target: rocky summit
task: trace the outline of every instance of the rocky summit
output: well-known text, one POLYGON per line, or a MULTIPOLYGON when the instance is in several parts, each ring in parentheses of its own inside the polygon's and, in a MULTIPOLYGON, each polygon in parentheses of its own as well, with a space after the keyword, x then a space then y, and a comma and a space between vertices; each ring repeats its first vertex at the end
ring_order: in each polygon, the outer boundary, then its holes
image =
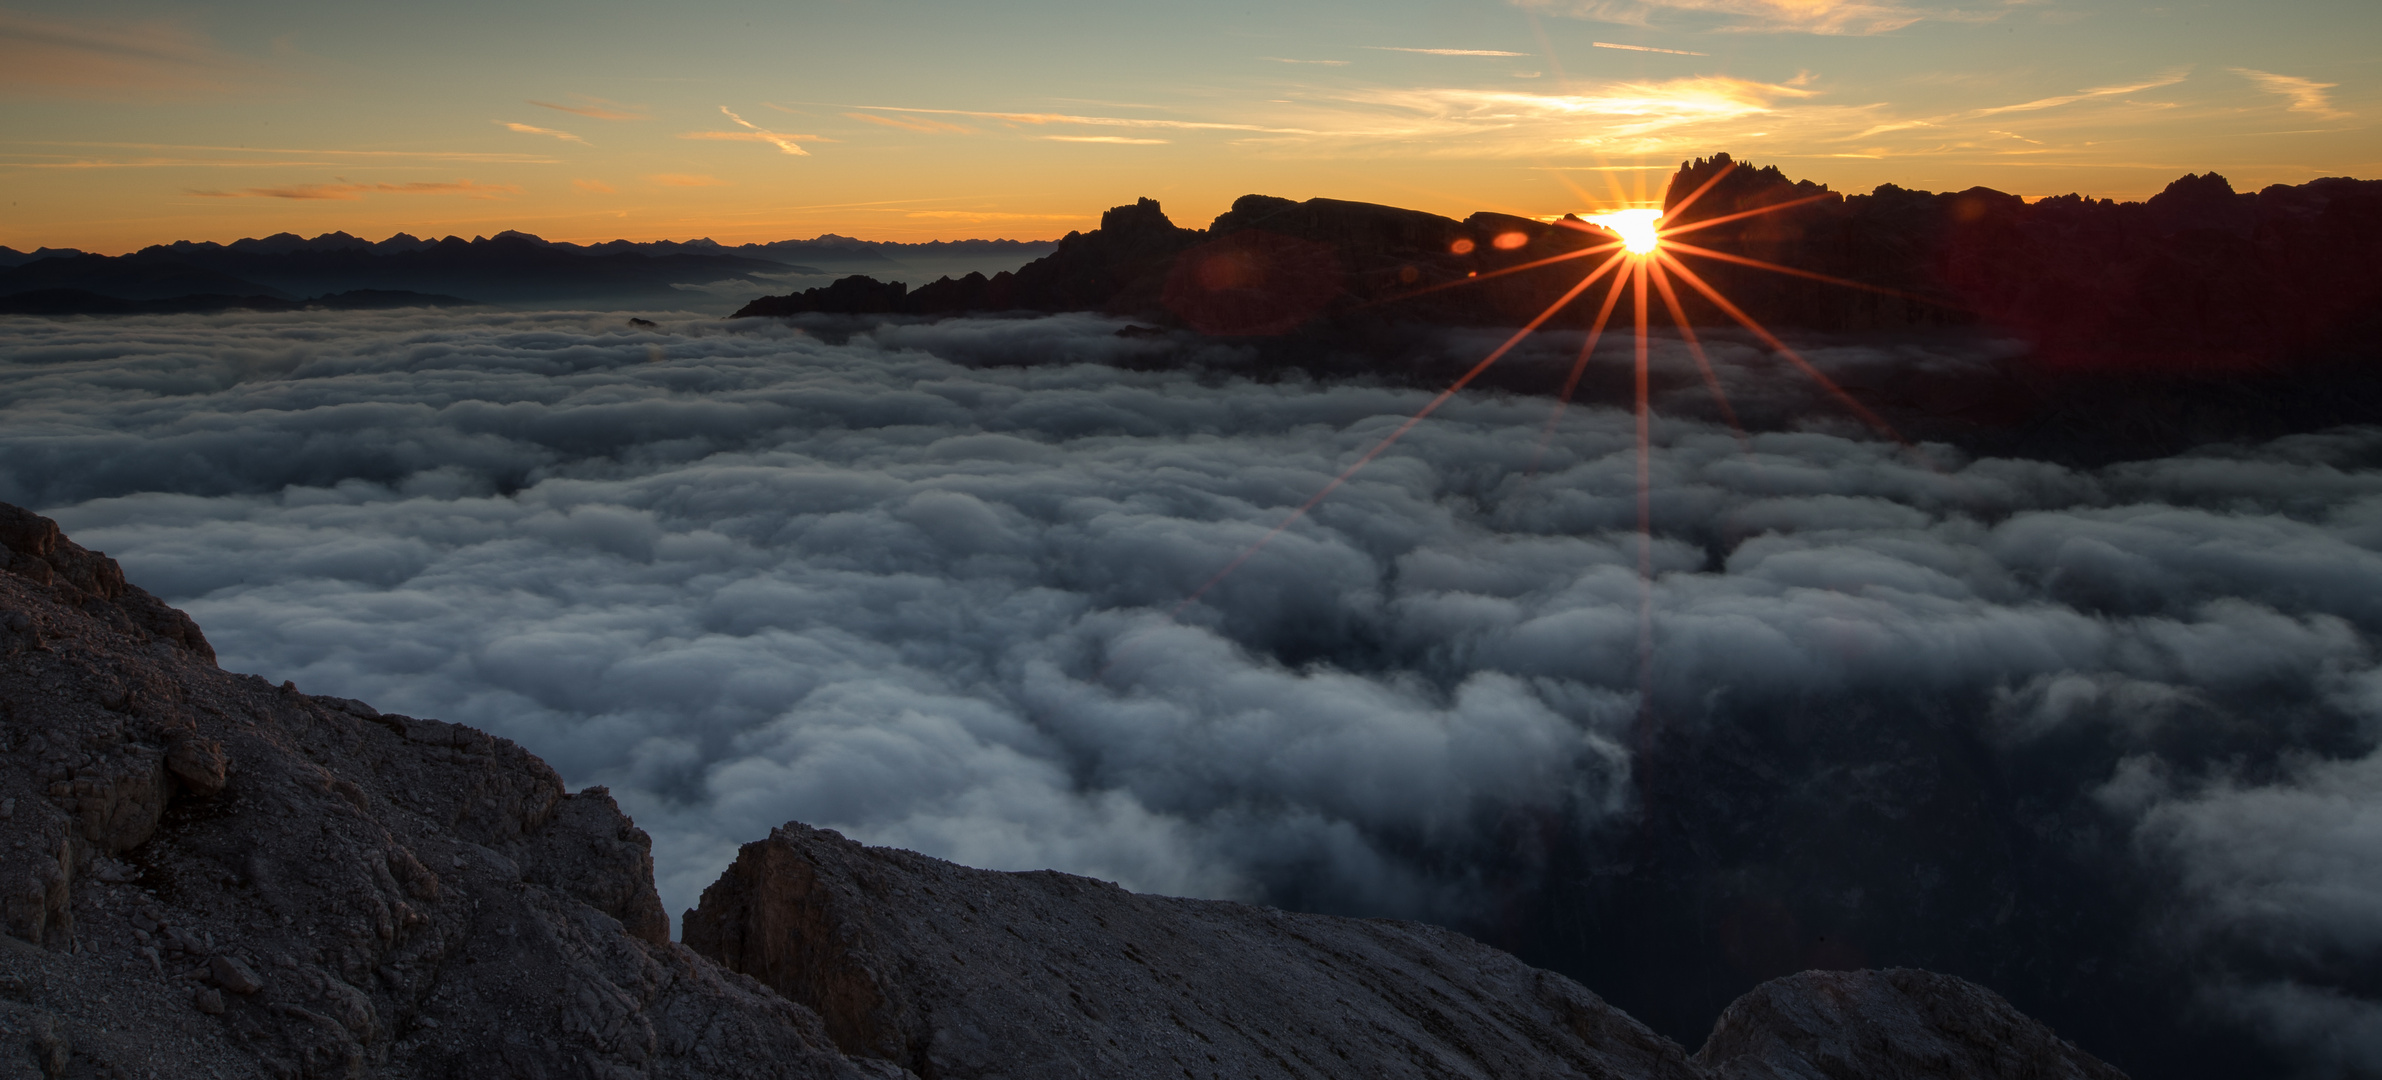
POLYGON ((673 943, 652 880, 650 843, 599 787, 576 792, 522 747, 467 727, 404 716, 219 669, 200 629, 33 513, 0 503, 0 1050, 0 1077, 848 1078, 1149 1077, 2047 1078, 2102 1080, 2120 1075, 1978 985, 1922 971, 1808 972, 1763 984, 1728 1008, 1704 1048, 1691 1055, 1574 982, 1443 929, 1412 923, 1292 913, 1238 903, 1143 896, 1070 874, 979 871, 793 824, 749 845, 685 920, 685 944, 673 943))

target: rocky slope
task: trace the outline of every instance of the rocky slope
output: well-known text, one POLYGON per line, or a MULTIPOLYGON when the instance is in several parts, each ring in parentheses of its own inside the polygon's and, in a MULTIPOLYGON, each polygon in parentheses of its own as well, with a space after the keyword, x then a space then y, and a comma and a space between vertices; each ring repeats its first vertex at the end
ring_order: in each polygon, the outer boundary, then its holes
POLYGON ((1988 1077, 2109 1080, 2122 1074, 2063 1041, 1989 991, 1955 978, 1920 971, 1812 972, 1767 983, 1732 1006, 1695 1058, 1573 981, 1451 932, 1417 923, 1298 914, 1237 903, 1138 896, 1103 882, 1051 872, 1007 873, 975 870, 907 852, 863 847, 829 831, 791 824, 748 846, 684 921, 688 945, 816 1010, 836 1044, 854 1057, 884 1059, 936 1080, 1029 1076, 1160 1077, 1470 1077, 1715 1078, 1988 1077))
POLYGON ((1447 931, 1417 924, 1296 914, 1232 903, 1148 897, 1068 874, 981 872, 791 824, 745 849, 672 941, 652 882, 649 843, 600 787, 570 794, 550 768, 516 745, 458 725, 394 715, 219 670, 203 634, 186 616, 127 583, 116 563, 67 541, 47 518, 0 503, 0 509, 0 1080, 22 1077, 927 1077, 1632 1077, 2034 1077, 2097 1080, 2118 1075, 1978 986, 1926 972, 1812 972, 1768 983, 1732 1006, 1695 1057, 1573 982, 1447 931))
POLYGON ((9 936, 0 946, 0 1022, 11 1034, 0 1076, 856 1077, 809 1012, 672 944, 651 881, 647 841, 600 788, 569 795, 552 770, 514 744, 453 724, 395 716, 219 670, 204 638, 187 618, 125 582, 115 563, 63 539, 49 520, 0 505, 8 572, 0 580, 0 890, 9 936))

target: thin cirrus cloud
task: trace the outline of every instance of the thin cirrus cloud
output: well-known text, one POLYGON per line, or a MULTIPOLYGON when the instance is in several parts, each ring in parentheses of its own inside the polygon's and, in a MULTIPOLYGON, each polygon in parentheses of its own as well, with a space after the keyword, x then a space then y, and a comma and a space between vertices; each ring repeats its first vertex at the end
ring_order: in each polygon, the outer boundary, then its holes
POLYGON ((648 181, 659 186, 678 188, 695 188, 729 186, 729 182, 705 174, 656 174, 645 177, 648 181))
POLYGON ((219 93, 262 82, 264 73, 255 63, 223 52, 207 36, 173 20, 72 19, 46 18, 0 9, 0 91, 18 96, 150 99, 165 94, 219 93))
POLYGON ((718 110, 732 121, 749 130, 740 132, 727 132, 717 131, 684 133, 679 138, 697 140, 763 142, 777 147, 784 154, 795 156, 810 156, 798 141, 827 141, 816 135, 795 135, 775 132, 753 124, 725 106, 720 106, 718 110))
POLYGON ((2124 84, 2085 89, 2072 94, 2051 96, 2010 105, 1975 110, 1963 115, 1978 117, 2045 110, 2094 99, 2118 97, 2147 90, 2167 87, 2183 82, 2188 75, 2188 69, 2175 69, 2146 80, 2124 84))
POLYGON ((1531 55, 1527 53, 1499 50, 1374 46, 1364 47, 1377 51, 1387 51, 1442 56, 1487 57, 1522 57, 1531 55))
POLYGON ((1699 57, 1708 56, 1708 53, 1684 50, 1618 43, 1595 41, 1590 44, 1596 48, 1699 57))
POLYGON ((1085 136, 1049 135, 1036 137, 1044 141, 1075 143, 1133 145, 1159 145, 1168 144, 1171 140, 1117 136, 1085 136))
POLYGON ((1662 16, 1681 14, 1720 18, 1719 31, 1760 33, 1795 32, 1825 35, 1860 36, 1890 33, 1926 20, 1969 22, 1989 21, 1999 15, 1981 15, 1955 10, 1928 11, 1892 2, 1865 2, 1861 0, 1513 0, 1519 7, 1549 9, 1588 20, 1639 26, 1654 26, 1662 16))
POLYGON ((1347 66, 1351 61, 1340 60, 1304 59, 1268 56, 1260 58, 1272 62, 1299 65, 1334 66, 1347 66))
POLYGON ((1189 130, 1232 131, 1275 134, 1312 135, 1322 133, 1310 129, 1275 127, 1256 124, 1094 116, 1073 114, 1002 112, 866 105, 860 105, 853 108, 886 113, 967 116, 1031 125, 1074 125, 1189 130))
MULTIPOLYGON (((1610 147, 1621 141, 1673 135, 1719 122, 1767 116, 1784 100, 1813 97, 1817 92, 1806 88, 1723 77, 1697 77, 1655 82, 1609 82, 1584 93, 1553 94, 1449 88, 1370 91, 1345 98, 1352 104, 1385 107, 1398 117, 1378 132, 1410 138, 1453 137, 1469 134, 1502 136, 1513 152, 1538 152, 1561 145, 1610 147)), ((1484 152, 1487 147, 1471 146, 1467 152, 1484 152)))
POLYGON ((2288 111, 2310 114, 2325 119, 2344 119, 2353 114, 2335 108, 2327 92, 2338 85, 2240 67, 2234 67, 2227 69, 2254 82, 2263 91, 2289 98, 2288 111))
POLYGON ((587 146, 593 145, 583 138, 573 133, 521 123, 505 121, 494 121, 499 125, 518 133, 542 135, 587 146))
POLYGON ((208 198, 264 198, 306 201, 357 201, 372 193, 421 194, 454 194, 487 199, 521 192, 518 185, 485 184, 469 180, 451 182, 353 183, 308 184, 240 189, 236 191, 192 190, 186 194, 208 198))
POLYGON ((958 124, 916 116, 890 116, 861 112, 848 112, 841 114, 850 119, 901 130, 924 133, 973 134, 975 129, 958 124))
POLYGON ((573 187, 579 190, 593 193, 606 194, 617 193, 617 188, 605 182, 588 179, 574 179, 572 183, 573 187))
POLYGON ((596 119, 622 121, 645 119, 645 114, 630 107, 598 99, 586 99, 593 104, 568 105, 529 99, 527 103, 541 107, 596 119))

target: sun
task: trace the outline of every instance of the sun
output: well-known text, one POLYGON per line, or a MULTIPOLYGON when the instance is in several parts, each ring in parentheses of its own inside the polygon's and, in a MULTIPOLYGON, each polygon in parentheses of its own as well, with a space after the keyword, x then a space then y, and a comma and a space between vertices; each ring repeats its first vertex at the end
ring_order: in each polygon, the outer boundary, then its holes
POLYGON ((1650 255, 1661 246, 1661 234, 1659 223, 1664 217, 1662 210, 1648 208, 1606 211, 1585 215, 1584 220, 1602 227, 1620 238, 1623 250, 1634 255, 1650 255))
MULTIPOLYGON (((1825 193, 1669 226, 1738 166, 1732 162, 1676 203, 1661 209, 1643 207, 1597 211, 1557 222, 1604 240, 1579 249, 1480 273, 1421 291, 1464 286, 1574 260, 1605 256, 1563 294, 1245 549, 1173 609, 1171 620, 1258 553, 1507 354, 1610 275, 1589 330, 1541 436, 1541 453, 1551 439, 1624 295, 1630 292, 1634 339, 1638 559, 1641 588, 1639 630, 1641 737, 1648 735, 1652 695, 1653 599, 1651 472, 1650 342, 1653 300, 1658 298, 1680 341, 1694 359, 1720 413, 1749 453, 1753 449, 1673 283, 1683 283, 1832 395, 1844 407, 1894 442, 1910 445, 1882 417, 1854 398, 1681 260, 1686 255, 1924 301, 1891 290, 1694 245, 1680 237, 1706 228, 1788 209, 1829 197, 1825 193)), ((1460 240, 1454 252, 1469 253, 1472 242, 1460 240)), ((1497 248, 1518 247, 1499 238, 1497 248)))

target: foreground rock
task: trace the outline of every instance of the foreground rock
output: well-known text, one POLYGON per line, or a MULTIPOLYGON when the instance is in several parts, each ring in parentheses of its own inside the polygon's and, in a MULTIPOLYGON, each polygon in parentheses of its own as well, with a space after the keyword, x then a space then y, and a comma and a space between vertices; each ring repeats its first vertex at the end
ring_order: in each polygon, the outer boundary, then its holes
POLYGON ((684 920, 689 946, 815 1010, 841 1050, 942 1080, 1019 1076, 1164 1077, 1581 1077, 1610 1078, 1991 1077, 2098 1080, 2122 1076, 1978 986, 1925 971, 1811 972, 1765 984, 1734 1005, 1696 1058, 1572 981, 1450 932, 1421 924, 1297 914, 1243 904, 1137 895, 1095 880, 1050 872, 1004 873, 971 869, 908 852, 864 847, 831 832, 790 824, 745 849, 684 920))
POLYGON ((2105 1079, 2118 1075, 1976 985, 1922 972, 1808 973, 1768 984, 1736 1003, 1695 1058, 1575 983, 1448 931, 1418 924, 1294 914, 1249 905, 1143 896, 1069 874, 982 872, 792 824, 749 846, 687 919, 687 947, 669 942, 646 840, 600 787, 570 795, 550 768, 517 746, 466 727, 401 716, 219 670, 197 625, 125 580, 114 562, 65 540, 51 521, 0 503, 0 1032, 0 1077, 776 1078, 1575 1077, 1660 1079, 1937 1076, 2105 1079))
POLYGON ((514 744, 459 726, 392 715, 218 670, 205 639, 186 617, 125 582, 114 562, 62 539, 48 520, 0 503, 0 760, 0 894, 9 936, 0 942, 0 1076, 855 1077, 809 1012, 666 941, 666 920, 652 886, 647 840, 598 788, 571 796, 549 768, 514 744))

